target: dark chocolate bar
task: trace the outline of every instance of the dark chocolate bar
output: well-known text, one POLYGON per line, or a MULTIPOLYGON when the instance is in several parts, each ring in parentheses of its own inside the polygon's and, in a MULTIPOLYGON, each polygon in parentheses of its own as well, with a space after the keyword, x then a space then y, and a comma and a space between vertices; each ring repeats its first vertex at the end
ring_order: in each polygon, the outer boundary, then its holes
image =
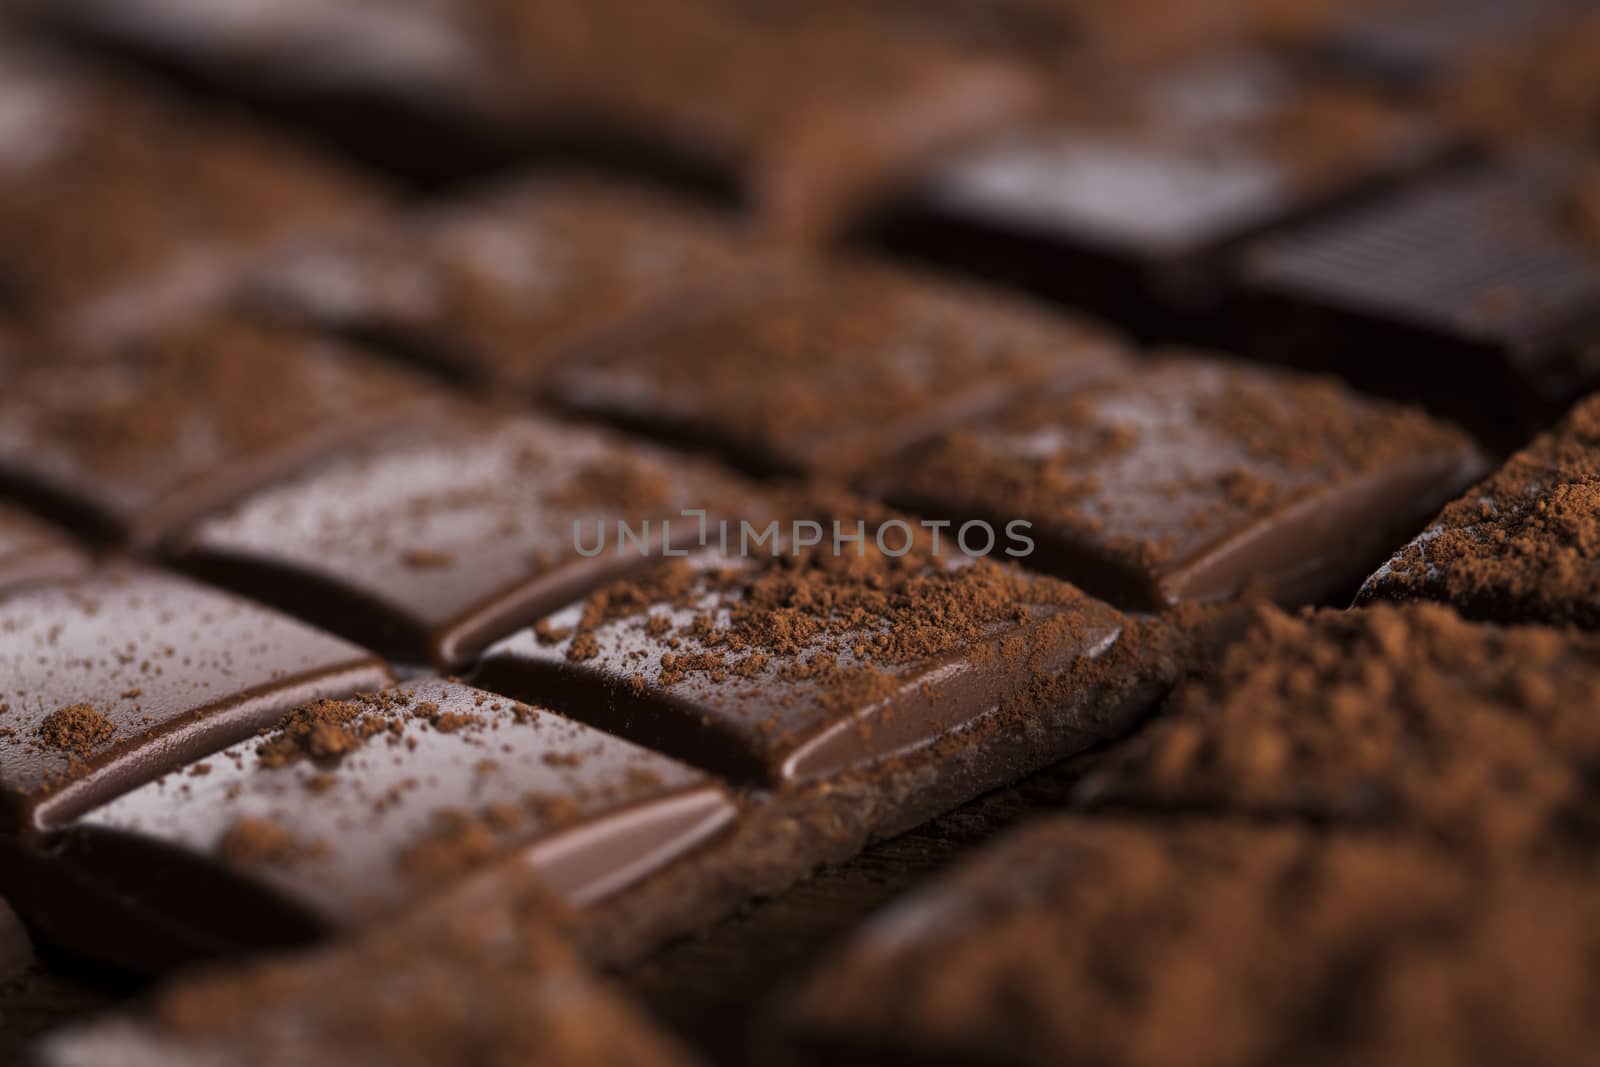
POLYGON ((681 764, 543 710, 450 682, 423 680, 349 700, 324 700, 300 706, 270 730, 109 801, 60 830, 30 867, 27 892, 36 921, 81 953, 128 967, 309 940, 329 931, 373 923, 485 868, 511 862, 574 906, 594 903, 654 872, 726 828, 736 815, 733 803, 717 784, 681 764), (81 915, 93 911, 100 934, 86 937, 81 915))
POLYGON ((1370 205, 1265 241, 1244 255, 1242 274, 1254 354, 1331 369, 1368 387, 1428 403, 1502 438, 1515 437, 1529 421, 1543 419, 1600 378, 1600 362, 1589 342, 1600 336, 1600 260, 1586 244, 1569 204, 1581 172, 1566 160, 1544 158, 1483 166, 1416 185, 1370 205))
POLYGON ((162 573, 136 568, 114 568, 62 583, 22 588, 0 598, 0 841, 60 825, 91 806, 253 733, 304 701, 382 686, 389 676, 381 661, 350 644, 243 600, 162 573))
POLYGON ((1446 507, 1437 519, 1366 581, 1357 603, 1419 599, 1442 601, 1469 617, 1503 622, 1534 621, 1600 630, 1600 395, 1582 402, 1558 427, 1512 457, 1499 471, 1446 507))
POLYGON ((1420 115, 1355 88, 1311 81, 1271 55, 1243 53, 1205 59, 1126 86, 1111 76, 1061 87, 1061 114, 965 143, 925 170, 864 236, 895 251, 960 271, 1000 279, 1125 322, 1146 336, 1190 336, 1196 315, 1213 310, 1226 291, 1225 256, 1244 239, 1337 205, 1434 163, 1450 148, 1450 139, 1420 115))
POLYGON ((526 699, 535 692, 554 707, 740 782, 791 786, 881 764, 965 733, 974 743, 986 730, 1035 729, 1040 717, 1093 718, 1097 662, 1117 645, 1130 623, 1110 608, 1053 579, 1028 576, 990 560, 967 560, 947 537, 945 557, 934 554, 924 532, 898 519, 866 532, 859 552, 767 545, 740 556, 747 527, 732 531, 728 555, 713 550, 689 560, 672 561, 598 593, 489 650, 474 676, 478 684, 526 699))
POLYGON ((320 326, 369 339, 480 384, 520 390, 534 389, 563 357, 576 358, 619 328, 665 322, 754 287, 761 269, 751 242, 733 222, 666 194, 592 175, 564 174, 525 178, 438 210, 390 221, 327 246, 309 248, 268 269, 259 282, 259 300, 320 326))
POLYGON ((1061 818, 1015 832, 955 872, 882 912, 818 970, 787 1008, 778 1033, 787 1049, 813 1053, 799 1061, 835 1064, 1049 1065, 1087 1063, 1152 1067, 1283 1063, 1407 1063, 1424 1054, 1445 1063, 1553 1062, 1600 1039, 1587 999, 1595 995, 1596 901, 1591 884, 1544 871, 1475 873, 1418 842, 1204 820, 1166 823, 1061 818))
POLYGON ((879 489, 898 504, 953 524, 982 521, 997 529, 1019 521, 1033 547, 1028 564, 1057 574, 1124 608, 1150 611, 1182 600, 1221 600, 1245 590, 1294 604, 1349 591, 1381 553, 1482 471, 1482 459, 1465 436, 1416 412, 1360 398, 1333 382, 1198 358, 1162 361, 1095 380, 1037 391, 1007 410, 956 428, 914 449, 876 475, 879 489))
POLYGON ((1265 609, 1214 672, 1176 693, 1166 714, 1116 753, 1080 787, 1080 798, 1101 809, 1295 820, 1422 835, 1484 862, 1504 854, 1570 862, 1592 856, 1600 809, 1588 769, 1600 755, 1600 733, 1593 728, 1593 694, 1600 691, 1600 642, 1541 627, 1497 627, 1466 622, 1441 607, 1418 604, 1292 617, 1265 609))
POLYGON ((20 358, 0 395, 0 486, 96 536, 147 547, 180 524, 345 443, 371 433, 434 403, 432 392, 404 374, 314 335, 256 327, 238 319, 190 319, 119 347, 114 353, 82 356, 43 351, 20 358))
POLYGON ((199 522, 169 544, 169 556, 193 573, 289 611, 403 662, 448 670, 464 669, 489 644, 617 578, 642 568, 664 548, 694 544, 701 522, 753 512, 755 491, 715 468, 598 431, 534 418, 515 418, 467 408, 383 434, 199 522), (598 534, 622 523, 640 540, 635 551, 588 553, 598 534))
POLYGON ((567 409, 717 451, 737 466, 763 473, 851 474, 951 425, 1002 405, 1047 379, 1097 374, 1120 364, 1123 352, 1114 335, 1084 321, 1062 317, 1002 296, 854 262, 796 270, 777 291, 693 323, 645 335, 562 369, 552 380, 551 393, 567 409))
POLYGON ((313 233, 325 234, 373 214, 387 203, 379 189, 316 159, 291 142, 246 124, 183 107, 134 83, 89 74, 67 61, 6 39, 0 41, 0 96, 6 100, 5 126, 0 126, 0 275, 24 322, 51 335, 51 344, 103 345, 222 297, 241 271, 259 258, 313 233))
POLYGON ((0 503, 0 591, 26 583, 69 577, 81 571, 87 564, 87 557, 69 541, 20 510, 0 503))
POLYGON ((36 1067, 81 1067, 112 1062, 129 1067, 296 1067, 368 1064, 389 1067, 432 1067, 441 1063, 538 1064, 542 1067, 689 1067, 694 1059, 583 966, 559 934, 559 907, 525 883, 514 908, 482 914, 463 912, 421 917, 315 953, 279 957, 179 980, 155 993, 147 1011, 84 1022, 41 1041, 31 1062, 36 1067))

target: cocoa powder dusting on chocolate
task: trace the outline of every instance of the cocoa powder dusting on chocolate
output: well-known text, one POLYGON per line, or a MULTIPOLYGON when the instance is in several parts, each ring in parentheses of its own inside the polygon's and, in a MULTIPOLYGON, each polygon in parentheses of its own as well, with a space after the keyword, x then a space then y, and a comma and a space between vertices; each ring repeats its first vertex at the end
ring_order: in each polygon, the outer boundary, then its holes
POLYGON ((998 628, 1028 623, 1043 606, 1070 607, 1083 601, 1082 595, 1063 582, 1029 576, 992 560, 935 554, 924 530, 908 553, 898 558, 878 551, 869 531, 864 553, 833 554, 830 545, 762 559, 756 564, 695 566, 684 560, 664 563, 636 579, 620 582, 589 598, 566 655, 573 660, 591 659, 602 652, 596 632, 620 620, 638 628, 660 648, 658 683, 671 686, 695 677, 716 684, 747 684, 768 674, 781 680, 814 682, 826 710, 842 713, 868 706, 896 691, 895 669, 967 651, 992 639, 998 628), (686 621, 674 623, 661 606, 688 612, 686 621))
POLYGON ((1368 580, 1359 601, 1418 598, 1443 600, 1470 617, 1502 621, 1537 621, 1600 629, 1600 399, 1599 395, 1580 404, 1559 426, 1510 459, 1499 471, 1446 507, 1433 524, 1368 580))
POLYGON ((1380 828, 1430 838, 1481 861, 1507 852, 1581 855, 1600 839, 1600 800, 1587 769, 1600 761, 1600 727, 1592 713, 1594 693, 1600 692, 1600 643, 1540 627, 1503 628, 1465 622, 1441 606, 1378 607, 1295 617, 1261 608, 1247 637, 1230 650, 1217 671, 1176 694, 1167 713, 1121 750, 1083 787, 1084 799, 1097 805, 1294 818, 1380 828))
POLYGON ((283 767, 302 760, 328 760, 340 758, 358 749, 369 739, 380 734, 397 734, 404 726, 400 719, 387 717, 384 712, 393 710, 393 697, 385 702, 379 694, 353 700, 320 700, 296 709, 277 724, 270 737, 258 746, 257 755, 262 765, 270 768, 283 767))
POLYGON ((47 716, 38 727, 38 736, 49 746, 85 759, 91 755, 109 740, 118 728, 92 705, 81 703, 61 708, 47 716))

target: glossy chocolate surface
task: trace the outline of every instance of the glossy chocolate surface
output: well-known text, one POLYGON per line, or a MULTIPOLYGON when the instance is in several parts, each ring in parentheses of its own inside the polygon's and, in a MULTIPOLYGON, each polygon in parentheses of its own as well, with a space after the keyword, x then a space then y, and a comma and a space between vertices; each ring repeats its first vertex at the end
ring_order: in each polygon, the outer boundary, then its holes
POLYGON ((992 562, 923 561, 896 572, 898 564, 858 560, 843 559, 734 559, 713 553, 664 565, 632 588, 623 584, 549 617, 539 628, 510 638, 488 651, 475 676, 479 684, 519 696, 535 693, 572 715, 735 779, 788 786, 890 762, 992 715, 1026 716, 1040 702, 1068 702, 1072 688, 1118 640, 1126 622, 1115 611, 1052 579, 1022 577, 992 562), (912 635, 940 610, 948 614, 959 641, 912 635), (985 605, 957 624, 962 602, 985 605))
POLYGON ((0 598, 0 809, 5 817, 4 836, 57 826, 86 808, 253 733, 300 702, 382 685, 389 675, 380 661, 350 644, 248 602, 159 572, 131 568, 99 572, 74 581, 22 589, 0 598))
POLYGON ((1477 400, 1479 421, 1501 423, 1502 432, 1523 416, 1517 407, 1529 399, 1558 403, 1600 379, 1600 368, 1584 345, 1600 336, 1600 261, 1572 220, 1567 200, 1581 171, 1568 159, 1540 157, 1474 168, 1401 191, 1373 204, 1267 240, 1248 251, 1243 284, 1270 317, 1258 319, 1257 346, 1279 358, 1297 359, 1302 344, 1313 358, 1362 381, 1412 383, 1410 392, 1450 396, 1457 388, 1477 400), (1445 375, 1452 381, 1452 390, 1418 388, 1445 375))
POLYGON ((0 484, 96 535, 146 548, 177 525, 350 440, 369 434, 431 401, 429 392, 408 376, 313 335, 255 327, 239 320, 200 318, 169 328, 107 355, 73 358, 21 358, 0 399, 0 484))
POLYGON ((656 871, 731 823, 735 806, 715 783, 679 763, 541 709, 446 681, 421 680, 346 702, 321 702, 295 711, 277 728, 169 774, 85 814, 63 831, 34 879, 43 886, 60 877, 156 931, 164 926, 197 948, 269 944, 289 931, 317 930, 371 922, 494 863, 515 861, 573 906, 594 902, 656 871))
POLYGON ((452 670, 466 666, 485 646, 607 582, 647 565, 669 535, 680 550, 698 537, 699 519, 680 514, 685 508, 734 514, 754 491, 712 467, 599 431, 543 420, 472 412, 425 422, 375 439, 196 524, 171 550, 181 565, 223 585, 284 608, 401 661, 452 670), (639 551, 584 556, 579 550, 621 522, 649 539, 639 551))
POLYGON ((693 324, 636 339, 624 348, 568 368, 552 384, 556 399, 575 411, 616 421, 661 437, 714 448, 737 466, 769 472, 849 473, 964 418, 992 409, 1034 384, 1057 375, 1090 375, 1118 364, 1123 353, 1113 334, 1076 319, 1054 316, 1017 299, 864 265, 839 265, 795 273, 781 292, 693 324))
POLYGON ((1365 400, 1329 381, 1198 358, 1165 360, 1126 374, 1041 392, 1007 410, 956 429, 908 453, 883 476, 882 491, 909 508, 955 522, 1026 520, 1038 547, 1028 560, 1126 608, 1149 610, 1186 600, 1221 600, 1247 589, 1292 603, 1334 593, 1357 582, 1371 558, 1483 470, 1481 458, 1465 435, 1412 411, 1365 400))
POLYGON ((88 562, 86 556, 64 537, 17 509, 0 504, 0 590, 28 583, 70 577, 85 568, 88 562))
POLYGON ((1108 313, 1149 320, 1152 302, 1172 311, 1208 308, 1221 294, 1220 257, 1229 246, 1266 228, 1323 208, 1426 164, 1444 149, 1445 138, 1421 119, 1355 87, 1313 82, 1274 56, 1245 52, 1209 57, 1118 88, 1114 76, 1089 85, 1065 85, 1060 116, 1021 124, 964 144, 925 171, 916 190, 884 221, 882 237, 892 246, 966 272, 981 271, 1108 313))

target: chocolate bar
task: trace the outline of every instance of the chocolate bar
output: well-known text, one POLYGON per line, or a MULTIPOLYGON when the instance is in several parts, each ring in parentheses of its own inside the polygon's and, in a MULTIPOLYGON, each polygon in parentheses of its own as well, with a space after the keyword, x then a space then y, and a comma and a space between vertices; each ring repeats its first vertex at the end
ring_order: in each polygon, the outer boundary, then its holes
POLYGON ((114 353, 82 356, 52 352, 20 357, 0 398, 0 487, 95 537, 148 547, 178 525, 316 457, 434 403, 433 393, 406 375, 313 335, 257 327, 238 318, 192 318, 122 345, 114 353))
POLYGON ((291 142, 244 124, 173 104, 134 83, 90 74, 58 56, 0 39, 0 95, 7 99, 6 124, 0 128, 0 273, 29 328, 57 335, 50 342, 99 347, 221 297, 235 276, 255 260, 309 234, 331 232, 382 209, 387 200, 378 188, 317 160, 291 142))
MULTIPOLYGON (((1023 577, 992 562, 947 562, 934 557, 925 542, 914 555, 888 556, 875 544, 837 557, 817 550, 753 560, 711 551, 691 561, 670 562, 631 582, 614 585, 489 650, 475 676, 481 684, 516 695, 540 692, 558 707, 739 781, 771 785, 804 782, 891 758, 988 719, 1023 719, 1080 698, 1097 659, 1116 644, 1127 624, 1116 612, 1051 579, 1023 577)), ((909 540, 918 532, 902 521, 887 536, 909 540)))
POLYGON ((22 588, 0 598, 0 824, 0 844, 62 824, 91 806, 249 735, 304 701, 382 686, 389 676, 381 661, 343 641, 248 602, 160 572, 118 566, 65 582, 22 588))
POLYGON ((594 175, 561 174, 521 179, 441 209, 390 221, 326 246, 309 248, 267 269, 258 284, 258 300, 321 327, 369 340, 475 383, 499 389, 536 390, 548 370, 621 330, 668 322, 756 287, 760 267, 751 241, 732 222, 670 195, 594 175))
POLYGON ((1412 399, 1420 397, 1501 439, 1514 436, 1596 382, 1600 370, 1589 342, 1600 334, 1600 261, 1587 246, 1567 204, 1580 173, 1569 161, 1547 157, 1478 167, 1409 188, 1381 201, 1268 240, 1246 253, 1241 267, 1255 354, 1334 370, 1369 387, 1412 399), (1449 390, 1430 389, 1428 382, 1450 380, 1449 390))
POLYGON ((569 411, 615 422, 660 438, 718 451, 730 463, 760 473, 849 475, 964 419, 989 411, 1046 380, 1092 375, 1117 365, 1124 355, 1114 335, 1084 321, 1061 317, 1002 296, 859 263, 797 269, 776 291, 675 329, 653 332, 563 368, 551 378, 550 395, 569 411))
POLYGON ((737 814, 733 802, 715 782, 675 762, 546 711, 447 681, 421 680, 346 700, 320 700, 296 708, 270 730, 123 794, 63 826, 30 867, 28 892, 38 921, 81 953, 136 970, 166 961, 309 941, 331 931, 372 924, 485 868, 512 862, 572 905, 591 904, 647 876, 725 829, 737 814), (86 936, 81 916, 96 914, 96 933, 86 936))
POLYGON ((1600 1033, 1584 1002, 1594 994, 1595 900, 1590 884, 1544 872, 1476 873, 1414 840, 1322 833, 1298 825, 1264 826, 1200 819, 1184 822, 1098 821, 1066 817, 1023 829, 876 917, 815 973, 785 1010, 775 1040, 818 1063, 1043 1065, 1076 1062, 1149 1066, 1289 1062, 1408 1062, 1420 1049, 1451 1063, 1534 1062, 1591 1045, 1600 1033))
POLYGON ((1533 621, 1600 630, 1600 544, 1594 534, 1600 502, 1600 396, 1582 402, 1558 427, 1512 457, 1500 470, 1447 506, 1429 526, 1370 577, 1359 593, 1358 603, 1419 599, 1442 601, 1468 617, 1506 622, 1533 621))
POLYGON ((580 964, 559 934, 555 905, 524 884, 512 923, 496 920, 501 913, 427 916, 313 953, 281 957, 178 981, 157 992, 147 1014, 123 1014, 82 1024, 41 1041, 32 1061, 40 1067, 67 1067, 114 1062, 132 1067, 197 1067, 224 1062, 249 1067, 301 1067, 308 1064, 378 1064, 422 1067, 446 1062, 531 1063, 559 1067, 688 1067, 694 1059, 580 964))
POLYGON ((68 577, 82 570, 87 564, 87 557, 66 539, 20 510, 0 504, 0 591, 29 582, 39 582, 68 577))
POLYGON ((1590 726, 1593 694, 1600 683, 1600 642, 1541 627, 1497 627, 1466 622, 1439 606, 1380 607, 1294 618, 1265 609, 1213 673, 1176 694, 1166 714, 1119 751, 1080 786, 1080 799, 1100 809, 1308 821, 1318 824, 1417 833, 1481 860, 1508 852, 1573 862, 1588 854, 1598 808, 1586 769, 1600 750, 1600 738, 1590 726))
POLYGON ((862 236, 868 242, 957 271, 1000 279, 1135 326, 1143 336, 1196 336, 1197 319, 1226 295, 1225 259, 1242 240, 1351 200, 1439 161, 1450 151, 1450 138, 1414 109, 1402 109, 1358 88, 1310 80, 1271 54, 1211 57, 1123 87, 1110 77, 1061 87, 1061 114, 968 141, 931 165, 862 236))
POLYGON ((969 521, 1000 528, 1021 521, 1034 548, 1027 560, 1127 609, 1154 610, 1179 601, 1218 601, 1246 590, 1290 604, 1312 601, 1354 588, 1371 561, 1482 470, 1482 458, 1464 435, 1419 413, 1359 398, 1330 381, 1199 358, 1169 359, 1095 380, 1039 390, 1007 410, 961 425, 913 449, 878 473, 878 488, 900 505, 960 527, 969 521))
POLYGON ((536 418, 514 418, 465 407, 434 419, 412 420, 201 520, 168 544, 168 557, 192 573, 285 609, 402 662, 462 670, 488 645, 602 585, 642 568, 665 548, 692 544, 701 523, 717 513, 738 517, 756 510, 755 491, 712 467, 603 433, 536 418), (590 553, 597 532, 620 523, 640 539, 635 551, 590 553))

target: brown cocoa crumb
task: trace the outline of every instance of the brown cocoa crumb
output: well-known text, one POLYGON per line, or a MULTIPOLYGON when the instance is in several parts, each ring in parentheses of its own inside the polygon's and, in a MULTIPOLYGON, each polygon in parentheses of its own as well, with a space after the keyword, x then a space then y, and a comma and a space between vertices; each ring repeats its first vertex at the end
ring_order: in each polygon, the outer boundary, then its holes
POLYGON ((261 866, 266 865, 291 866, 302 858, 304 851, 284 828, 269 820, 246 816, 236 820, 223 835, 217 845, 217 854, 227 862, 243 866, 261 866))
POLYGON ((61 708, 47 716, 39 725, 36 733, 48 746, 86 758, 110 739, 118 728, 92 705, 81 703, 61 708))

